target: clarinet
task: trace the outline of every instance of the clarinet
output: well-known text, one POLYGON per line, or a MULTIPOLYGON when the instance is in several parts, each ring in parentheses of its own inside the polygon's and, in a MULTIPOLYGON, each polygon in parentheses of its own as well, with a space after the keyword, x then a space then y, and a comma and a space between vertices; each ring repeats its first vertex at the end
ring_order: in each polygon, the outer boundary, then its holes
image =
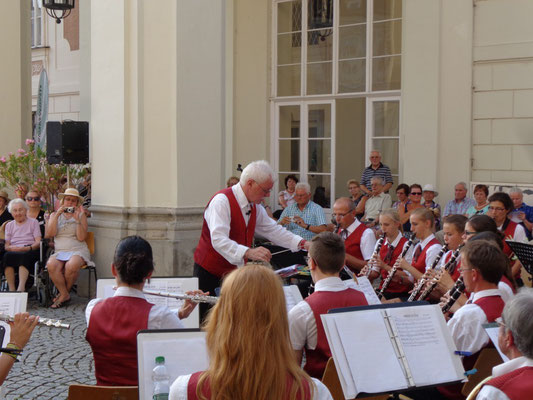
POLYGON ((392 280, 396 272, 399 267, 401 261, 405 256, 409 249, 413 243, 415 235, 411 235, 403 251, 396 261, 392 268, 389 272, 384 282, 383 283, 381 289, 377 293, 378 298, 381 300, 383 296, 385 291, 392 280))
MULTIPOLYGON (((426 282, 426 279, 422 277, 418 281, 410 296, 407 300, 407 302, 411 302, 415 300, 419 295, 423 288, 426 282)), ((431 270, 435 269, 443 255, 446 253, 447 249, 447 245, 446 245, 441 248, 441 249, 434 261, 429 270, 431 270)))
MULTIPOLYGON (((452 254, 451 258, 450 259, 444 266, 442 270, 447 272, 451 272, 450 271, 452 267, 456 263, 458 256, 459 258, 460 251, 463 246, 464 245, 460 245, 452 254)), ((423 300, 429 296, 429 295, 434 289, 437 285, 439 278, 440 280, 440 274, 438 278, 436 277, 430 282, 426 288, 422 293, 418 299, 419 300, 423 300)))
POLYGON ((368 268, 365 274, 367 278, 370 274, 371 270, 371 265, 372 267, 376 265, 376 261, 375 261, 378 255, 385 240, 385 234, 383 234, 379 239, 376 246, 375 250, 370 259, 368 268))
POLYGON ((455 303, 457 300, 463 293, 465 289, 464 281, 463 280, 463 276, 459 277, 454 286, 450 289, 448 293, 450 297, 447 303, 444 304, 441 308, 442 312, 444 313, 448 312, 455 303))

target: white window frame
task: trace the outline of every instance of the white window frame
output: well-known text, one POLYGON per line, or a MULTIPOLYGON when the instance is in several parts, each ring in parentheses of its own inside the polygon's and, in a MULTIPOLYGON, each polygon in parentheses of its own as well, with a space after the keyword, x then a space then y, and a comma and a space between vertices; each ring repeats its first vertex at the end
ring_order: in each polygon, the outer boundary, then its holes
POLYGON ((45 36, 47 22, 46 15, 47 15, 42 4, 42 0, 31 0, 33 9, 35 10, 40 9, 40 16, 38 17, 41 21, 41 27, 39 31, 35 28, 35 22, 37 18, 33 16, 30 17, 31 19, 30 23, 33 28, 33 36, 31 39, 31 43, 37 43, 37 39, 38 39, 40 35, 40 44, 34 44, 30 47, 35 48, 46 47, 46 34, 45 36))

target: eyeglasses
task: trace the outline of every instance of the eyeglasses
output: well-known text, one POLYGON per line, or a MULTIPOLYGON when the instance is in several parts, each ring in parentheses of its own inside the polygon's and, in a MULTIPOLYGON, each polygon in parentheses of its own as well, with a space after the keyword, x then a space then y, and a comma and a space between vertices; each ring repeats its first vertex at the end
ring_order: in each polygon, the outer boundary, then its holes
POLYGON ((505 208, 499 207, 494 207, 490 206, 487 208, 491 211, 497 211, 501 212, 506 210, 505 208))
POLYGON ((257 181, 254 181, 263 191, 265 195, 269 194, 272 190, 272 188, 268 189, 268 190, 263 188, 257 181))
POLYGON ((495 322, 501 327, 506 327, 505 323, 504 322, 502 317, 499 317, 495 319, 495 322))
POLYGON ((414 195, 422 195, 422 192, 412 192, 409 194, 414 195))
POLYGON ((347 215, 351 213, 354 210, 350 210, 352 211, 349 211, 345 213, 341 214, 337 214, 333 213, 332 216, 333 218, 337 218, 335 217, 340 216, 342 218, 347 215))
POLYGON ((304 259, 307 265, 309 265, 309 260, 310 262, 311 258, 310 256, 304 256, 304 259))
POLYGON ((475 268, 460 268, 457 270, 461 273, 465 271, 470 271, 474 269, 475 268))
POLYGON ((38 197, 26 197, 26 201, 38 201, 41 199, 38 197))
POLYGON ((464 232, 466 236, 475 235, 477 232, 465 230, 464 232))

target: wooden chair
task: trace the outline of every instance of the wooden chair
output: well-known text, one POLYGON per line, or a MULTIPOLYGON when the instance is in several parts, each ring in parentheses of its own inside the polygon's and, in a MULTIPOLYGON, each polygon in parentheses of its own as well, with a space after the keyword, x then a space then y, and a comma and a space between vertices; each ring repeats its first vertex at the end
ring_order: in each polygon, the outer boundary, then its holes
POLYGON ((465 396, 468 396, 469 394, 479 383, 492 374, 492 368, 497 365, 502 363, 503 361, 497 350, 494 348, 486 348, 481 351, 479 356, 473 368, 478 370, 477 372, 469 377, 468 381, 464 383, 461 393, 465 396))
POLYGON ((100 386, 92 385, 74 384, 69 386, 68 400, 92 400, 96 399, 101 400, 137 400, 139 395, 137 386, 100 386))
MULTIPOLYGON (((90 299, 91 295, 91 273, 94 273, 94 279, 96 284, 97 280, 97 274, 96 267, 94 263, 90 263, 85 265, 84 265, 80 268, 82 269, 86 269, 88 272, 88 296, 90 299)), ((92 232, 88 232, 85 241, 88 247, 91 256, 94 254, 95 250, 95 246, 94 233, 92 232)))
MULTIPOLYGON (((341 384, 335 367, 334 360, 330 358, 327 364, 322 378, 322 382, 329 390, 334 400, 344 400, 345 398, 343 393, 341 384)), ((389 393, 384 395, 375 396, 371 397, 365 397, 365 400, 385 400, 389 398, 389 393)))

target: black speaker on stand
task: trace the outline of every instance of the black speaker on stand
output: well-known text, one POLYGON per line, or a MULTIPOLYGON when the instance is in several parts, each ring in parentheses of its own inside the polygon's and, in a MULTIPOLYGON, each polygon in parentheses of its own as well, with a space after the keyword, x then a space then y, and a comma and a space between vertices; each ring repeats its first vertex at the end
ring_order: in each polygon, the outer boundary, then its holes
POLYGON ((57 164, 61 163, 68 164, 85 164, 89 162, 89 123, 85 121, 49 121, 46 126, 47 138, 46 152, 47 154, 47 160, 49 164, 57 164))

